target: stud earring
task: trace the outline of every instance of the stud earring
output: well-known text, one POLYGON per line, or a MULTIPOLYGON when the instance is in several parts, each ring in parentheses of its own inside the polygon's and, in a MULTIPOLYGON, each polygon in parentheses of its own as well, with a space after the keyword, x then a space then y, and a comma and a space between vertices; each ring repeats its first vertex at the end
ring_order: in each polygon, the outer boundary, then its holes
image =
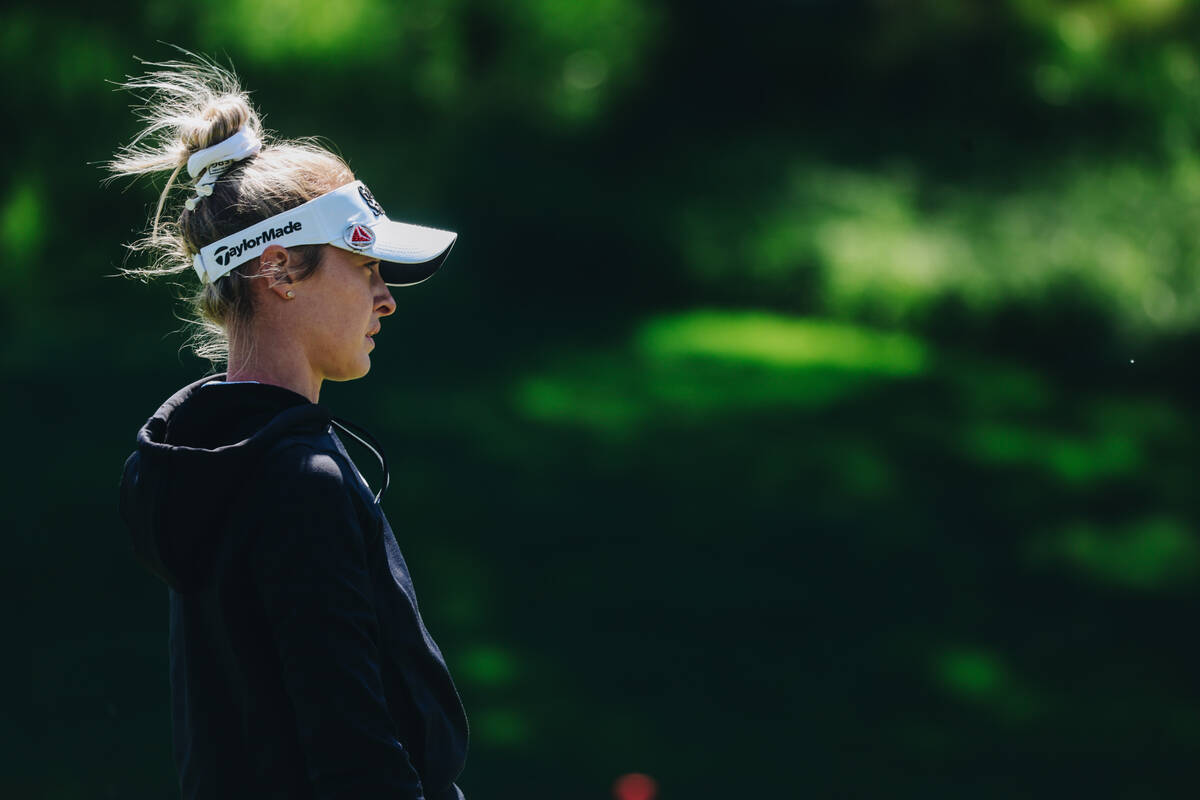
POLYGON ((286 291, 286 295, 289 299, 294 297, 295 296, 294 291, 290 290, 286 291))

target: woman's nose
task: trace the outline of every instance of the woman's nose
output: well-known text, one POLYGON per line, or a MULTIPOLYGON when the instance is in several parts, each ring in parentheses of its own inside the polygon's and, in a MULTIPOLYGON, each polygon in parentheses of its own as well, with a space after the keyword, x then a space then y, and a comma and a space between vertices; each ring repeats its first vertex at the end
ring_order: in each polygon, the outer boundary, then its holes
POLYGON ((381 317, 391 315, 396 310, 396 303, 387 285, 381 283, 382 293, 377 295, 377 301, 376 310, 381 317))

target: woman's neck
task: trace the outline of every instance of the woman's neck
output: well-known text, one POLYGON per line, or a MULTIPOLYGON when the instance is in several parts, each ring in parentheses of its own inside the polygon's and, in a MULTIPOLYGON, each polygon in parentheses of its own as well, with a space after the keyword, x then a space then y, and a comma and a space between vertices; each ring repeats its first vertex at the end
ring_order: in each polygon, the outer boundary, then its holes
POLYGON ((306 358, 299 352, 290 352, 276 348, 270 353, 263 353, 261 349, 254 353, 244 354, 231 344, 226 373, 226 381, 244 381, 251 380, 283 387, 306 397, 313 403, 318 402, 322 379, 314 373, 306 358))

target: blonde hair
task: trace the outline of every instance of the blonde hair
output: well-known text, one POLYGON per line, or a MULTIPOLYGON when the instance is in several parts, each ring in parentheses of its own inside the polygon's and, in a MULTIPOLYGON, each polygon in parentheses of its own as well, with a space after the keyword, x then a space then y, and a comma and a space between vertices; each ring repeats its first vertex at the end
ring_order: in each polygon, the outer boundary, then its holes
MULTIPOLYGON (((121 269, 122 274, 145 281, 160 276, 192 273, 192 257, 202 247, 355 180, 347 163, 311 139, 280 140, 263 131, 261 119, 232 70, 189 52, 190 60, 146 64, 157 69, 119 84, 142 102, 136 109, 144 128, 105 165, 112 178, 169 173, 145 235, 127 246, 132 254, 149 254, 149 264, 121 269), (262 150, 252 157, 232 163, 213 184, 211 196, 202 197, 190 211, 184 201, 195 194, 193 184, 176 181, 192 154, 222 142, 244 126, 263 140, 262 150)), ((231 342, 248 351, 258 344, 245 335, 254 312, 250 280, 260 276, 277 281, 285 277, 252 259, 187 297, 193 329, 187 345, 199 356, 216 363, 227 361, 231 342)), ((300 281, 309 276, 320 266, 322 244, 288 248, 301 264, 300 281)))

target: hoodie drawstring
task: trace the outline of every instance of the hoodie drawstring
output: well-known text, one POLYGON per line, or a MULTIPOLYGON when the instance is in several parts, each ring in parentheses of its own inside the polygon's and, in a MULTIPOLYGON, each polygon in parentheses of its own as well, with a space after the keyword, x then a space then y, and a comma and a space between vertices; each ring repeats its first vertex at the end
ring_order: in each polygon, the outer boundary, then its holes
POLYGON ((364 429, 346 420, 330 416, 330 422, 352 437, 368 449, 372 451, 379 461, 384 473, 384 479, 382 488, 375 496, 375 503, 379 504, 381 496, 387 489, 390 483, 390 476, 382 446, 364 429))

